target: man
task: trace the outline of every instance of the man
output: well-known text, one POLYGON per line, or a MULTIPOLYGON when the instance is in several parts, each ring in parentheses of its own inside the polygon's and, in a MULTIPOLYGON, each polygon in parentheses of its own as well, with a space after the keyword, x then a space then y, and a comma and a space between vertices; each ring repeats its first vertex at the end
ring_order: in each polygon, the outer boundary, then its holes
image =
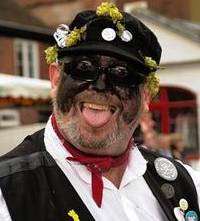
POLYGON ((51 92, 53 103, 53 114, 50 118, 45 129, 27 137, 19 146, 9 153, 2 157, 0 167, 1 206, 0 213, 0 220, 33 221, 57 221, 72 220, 76 221, 109 220, 135 220, 157 221, 164 220, 198 220, 199 210, 197 191, 200 192, 200 179, 192 169, 188 167, 188 172, 182 164, 156 155, 134 144, 133 133, 138 123, 141 114, 148 110, 148 104, 157 87, 157 81, 154 73, 158 67, 161 53, 161 48, 154 34, 140 21, 128 14, 120 12, 113 4, 104 3, 94 11, 87 11, 79 13, 69 27, 65 25, 59 26, 54 36, 58 44, 46 50, 47 60, 50 64, 49 72, 52 88, 51 92))

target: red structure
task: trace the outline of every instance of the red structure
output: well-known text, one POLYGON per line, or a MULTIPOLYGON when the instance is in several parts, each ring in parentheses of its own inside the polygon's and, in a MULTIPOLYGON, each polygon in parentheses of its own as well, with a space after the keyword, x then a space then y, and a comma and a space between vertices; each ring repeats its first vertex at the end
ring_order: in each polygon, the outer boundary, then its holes
POLYGON ((181 88, 171 87, 161 87, 159 96, 155 101, 150 104, 150 109, 153 114, 153 118, 156 122, 156 130, 160 133, 166 134, 176 132, 182 133, 186 141, 187 147, 192 149, 198 147, 197 124, 197 110, 196 95, 189 91, 181 88))

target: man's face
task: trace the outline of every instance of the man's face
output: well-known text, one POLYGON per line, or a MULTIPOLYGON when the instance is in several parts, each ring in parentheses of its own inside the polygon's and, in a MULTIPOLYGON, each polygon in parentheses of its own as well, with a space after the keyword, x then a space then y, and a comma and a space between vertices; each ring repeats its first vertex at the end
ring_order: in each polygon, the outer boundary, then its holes
POLYGON ((122 69, 127 67, 127 63, 120 61, 117 59, 104 56, 94 56, 92 57, 81 57, 74 59, 71 66, 64 64, 62 67, 60 80, 53 100, 54 108, 54 113, 61 132, 66 139, 77 148, 87 153, 101 155, 118 155, 125 151, 135 129, 138 123, 139 116, 143 110, 143 88, 137 85, 132 87, 122 83, 128 80, 123 75, 127 73, 122 69))

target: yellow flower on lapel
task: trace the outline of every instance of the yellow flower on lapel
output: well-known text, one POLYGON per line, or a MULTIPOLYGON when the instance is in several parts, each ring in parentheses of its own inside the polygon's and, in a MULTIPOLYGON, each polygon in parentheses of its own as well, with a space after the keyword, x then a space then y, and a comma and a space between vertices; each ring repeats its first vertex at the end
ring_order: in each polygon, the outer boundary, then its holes
POLYGON ((80 221, 78 214, 73 210, 73 209, 69 211, 68 214, 69 216, 73 218, 73 221, 80 221))

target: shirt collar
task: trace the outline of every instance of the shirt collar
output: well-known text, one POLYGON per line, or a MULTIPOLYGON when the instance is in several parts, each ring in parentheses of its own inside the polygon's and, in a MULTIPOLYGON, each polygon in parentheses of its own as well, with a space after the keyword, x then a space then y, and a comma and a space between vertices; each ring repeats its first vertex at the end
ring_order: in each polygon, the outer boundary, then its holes
MULTIPOLYGON (((83 164, 82 166, 79 162, 68 161, 66 158, 71 155, 65 148, 62 143, 53 129, 51 122, 51 119, 49 119, 45 128, 44 137, 44 142, 47 150, 58 164, 62 163, 63 164, 69 163, 76 171, 82 180, 83 180, 87 183, 91 184, 91 174, 83 164)), ((125 172, 121 183, 120 188, 122 188, 126 185, 127 185, 132 181, 139 178, 139 177, 143 176, 146 171, 147 167, 147 162, 142 155, 137 146, 134 146, 131 151, 130 154, 129 162, 125 172)), ((104 186, 109 188, 110 184, 106 185, 105 181, 104 186)))

